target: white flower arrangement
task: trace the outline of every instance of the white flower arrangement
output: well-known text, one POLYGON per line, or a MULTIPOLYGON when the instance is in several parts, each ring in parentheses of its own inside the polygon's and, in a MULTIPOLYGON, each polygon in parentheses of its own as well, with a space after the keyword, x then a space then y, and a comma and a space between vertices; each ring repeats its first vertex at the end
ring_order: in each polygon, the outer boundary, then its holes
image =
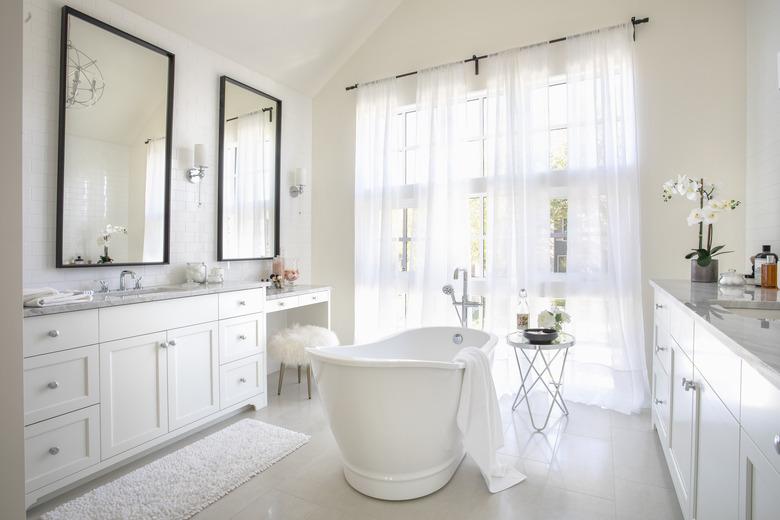
POLYGON ((570 315, 558 307, 552 307, 551 309, 542 311, 538 316, 537 320, 540 327, 554 329, 559 332, 562 330, 564 323, 570 323, 571 319, 570 315))
POLYGON ((108 247, 114 234, 127 234, 128 230, 126 226, 122 226, 107 224, 103 230, 99 234, 97 241, 99 246, 103 247, 104 254, 99 257, 99 263, 110 263, 114 261, 109 257, 108 247))
POLYGON ((718 222, 722 213, 728 211, 736 209, 742 202, 733 199, 725 200, 716 199, 717 186, 713 183, 706 183, 704 179, 697 181, 685 175, 679 175, 676 180, 672 179, 665 182, 662 186, 662 197, 665 202, 669 202, 674 196, 682 196, 691 201, 698 199, 700 207, 692 209, 687 218, 687 226, 699 225, 699 235, 698 246, 685 256, 686 259, 695 259, 700 266, 705 267, 709 265, 715 256, 730 252, 731 251, 723 251, 724 245, 713 246, 713 225, 718 222), (707 225, 707 237, 706 248, 704 242, 704 225, 707 225))

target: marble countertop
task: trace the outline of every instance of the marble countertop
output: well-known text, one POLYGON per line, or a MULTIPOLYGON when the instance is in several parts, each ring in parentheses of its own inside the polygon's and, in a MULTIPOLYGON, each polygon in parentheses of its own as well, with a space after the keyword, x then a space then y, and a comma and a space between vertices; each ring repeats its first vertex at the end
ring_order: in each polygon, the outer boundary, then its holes
POLYGON ((300 295, 330 289, 326 286, 298 285, 281 289, 272 288, 268 282, 235 281, 218 284, 176 285, 162 286, 158 288, 150 287, 136 293, 132 291, 122 292, 116 291, 105 293, 96 293, 91 302, 82 302, 44 307, 24 307, 24 317, 30 317, 101 308, 196 296, 266 287, 266 299, 270 300, 284 297, 300 295), (158 292, 147 292, 155 289, 163 289, 158 292))
POLYGON ((705 284, 679 280, 651 280, 650 284, 666 293, 678 301, 696 317, 702 318, 696 322, 706 325, 711 333, 747 363, 780 388, 780 320, 765 320, 739 315, 719 306, 719 302, 737 301, 758 302, 780 302, 780 292, 776 289, 764 289, 750 285, 734 287, 721 287, 714 283, 705 284))

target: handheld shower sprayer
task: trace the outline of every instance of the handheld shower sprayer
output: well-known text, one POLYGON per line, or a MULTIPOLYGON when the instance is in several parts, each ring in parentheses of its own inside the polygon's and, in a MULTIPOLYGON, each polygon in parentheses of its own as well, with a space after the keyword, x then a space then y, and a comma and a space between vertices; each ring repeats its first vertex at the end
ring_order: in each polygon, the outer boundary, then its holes
POLYGON ((442 291, 445 295, 449 295, 451 297, 453 305, 455 309, 458 316, 459 321, 461 320, 461 316, 460 312, 457 307, 458 303, 454 295, 454 289, 451 284, 447 284, 442 287, 442 291))

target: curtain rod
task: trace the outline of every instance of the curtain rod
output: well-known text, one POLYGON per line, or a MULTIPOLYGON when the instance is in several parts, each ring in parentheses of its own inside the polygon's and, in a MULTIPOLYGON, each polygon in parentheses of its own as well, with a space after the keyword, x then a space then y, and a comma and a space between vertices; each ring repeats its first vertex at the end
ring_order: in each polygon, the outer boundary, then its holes
MULTIPOLYGON (((478 56, 476 55, 461 61, 464 63, 474 62, 475 66, 475 74, 479 75, 479 61, 498 54, 496 53, 478 56)), ((631 22, 634 30, 633 37, 634 41, 636 41, 636 26, 650 21, 649 17, 640 18, 632 17, 631 22)), ((588 33, 581 33, 579 34, 553 39, 543 43, 553 44, 565 41, 569 38, 588 33)), ((418 74, 419 71, 413 71, 393 76, 398 79, 418 74)), ((357 89, 360 85, 357 83, 352 85, 345 87, 346 91, 357 89)), ((520 47, 523 48, 532 47, 540 43, 520 47)))
MULTIPOLYGON (((253 115, 262 112, 269 112, 269 122, 273 122, 273 107, 267 107, 242 115, 253 115)), ((225 122, 229 122, 235 120, 236 120, 241 116, 235 116, 237 117, 230 118, 225 120, 225 122)))

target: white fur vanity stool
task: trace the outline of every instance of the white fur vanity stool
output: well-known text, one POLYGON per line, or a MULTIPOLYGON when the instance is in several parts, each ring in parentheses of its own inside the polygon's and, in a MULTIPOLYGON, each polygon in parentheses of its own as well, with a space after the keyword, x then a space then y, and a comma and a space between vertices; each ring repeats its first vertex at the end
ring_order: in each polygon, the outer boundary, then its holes
POLYGON ((327 347, 340 345, 336 334, 326 328, 312 325, 300 325, 296 324, 291 327, 280 331, 271 338, 269 344, 269 353, 274 357, 281 360, 277 396, 281 393, 285 368, 290 365, 297 365, 298 383, 301 383, 301 367, 305 365, 306 369, 308 392, 308 398, 311 399, 311 366, 305 350, 308 347, 327 347))

